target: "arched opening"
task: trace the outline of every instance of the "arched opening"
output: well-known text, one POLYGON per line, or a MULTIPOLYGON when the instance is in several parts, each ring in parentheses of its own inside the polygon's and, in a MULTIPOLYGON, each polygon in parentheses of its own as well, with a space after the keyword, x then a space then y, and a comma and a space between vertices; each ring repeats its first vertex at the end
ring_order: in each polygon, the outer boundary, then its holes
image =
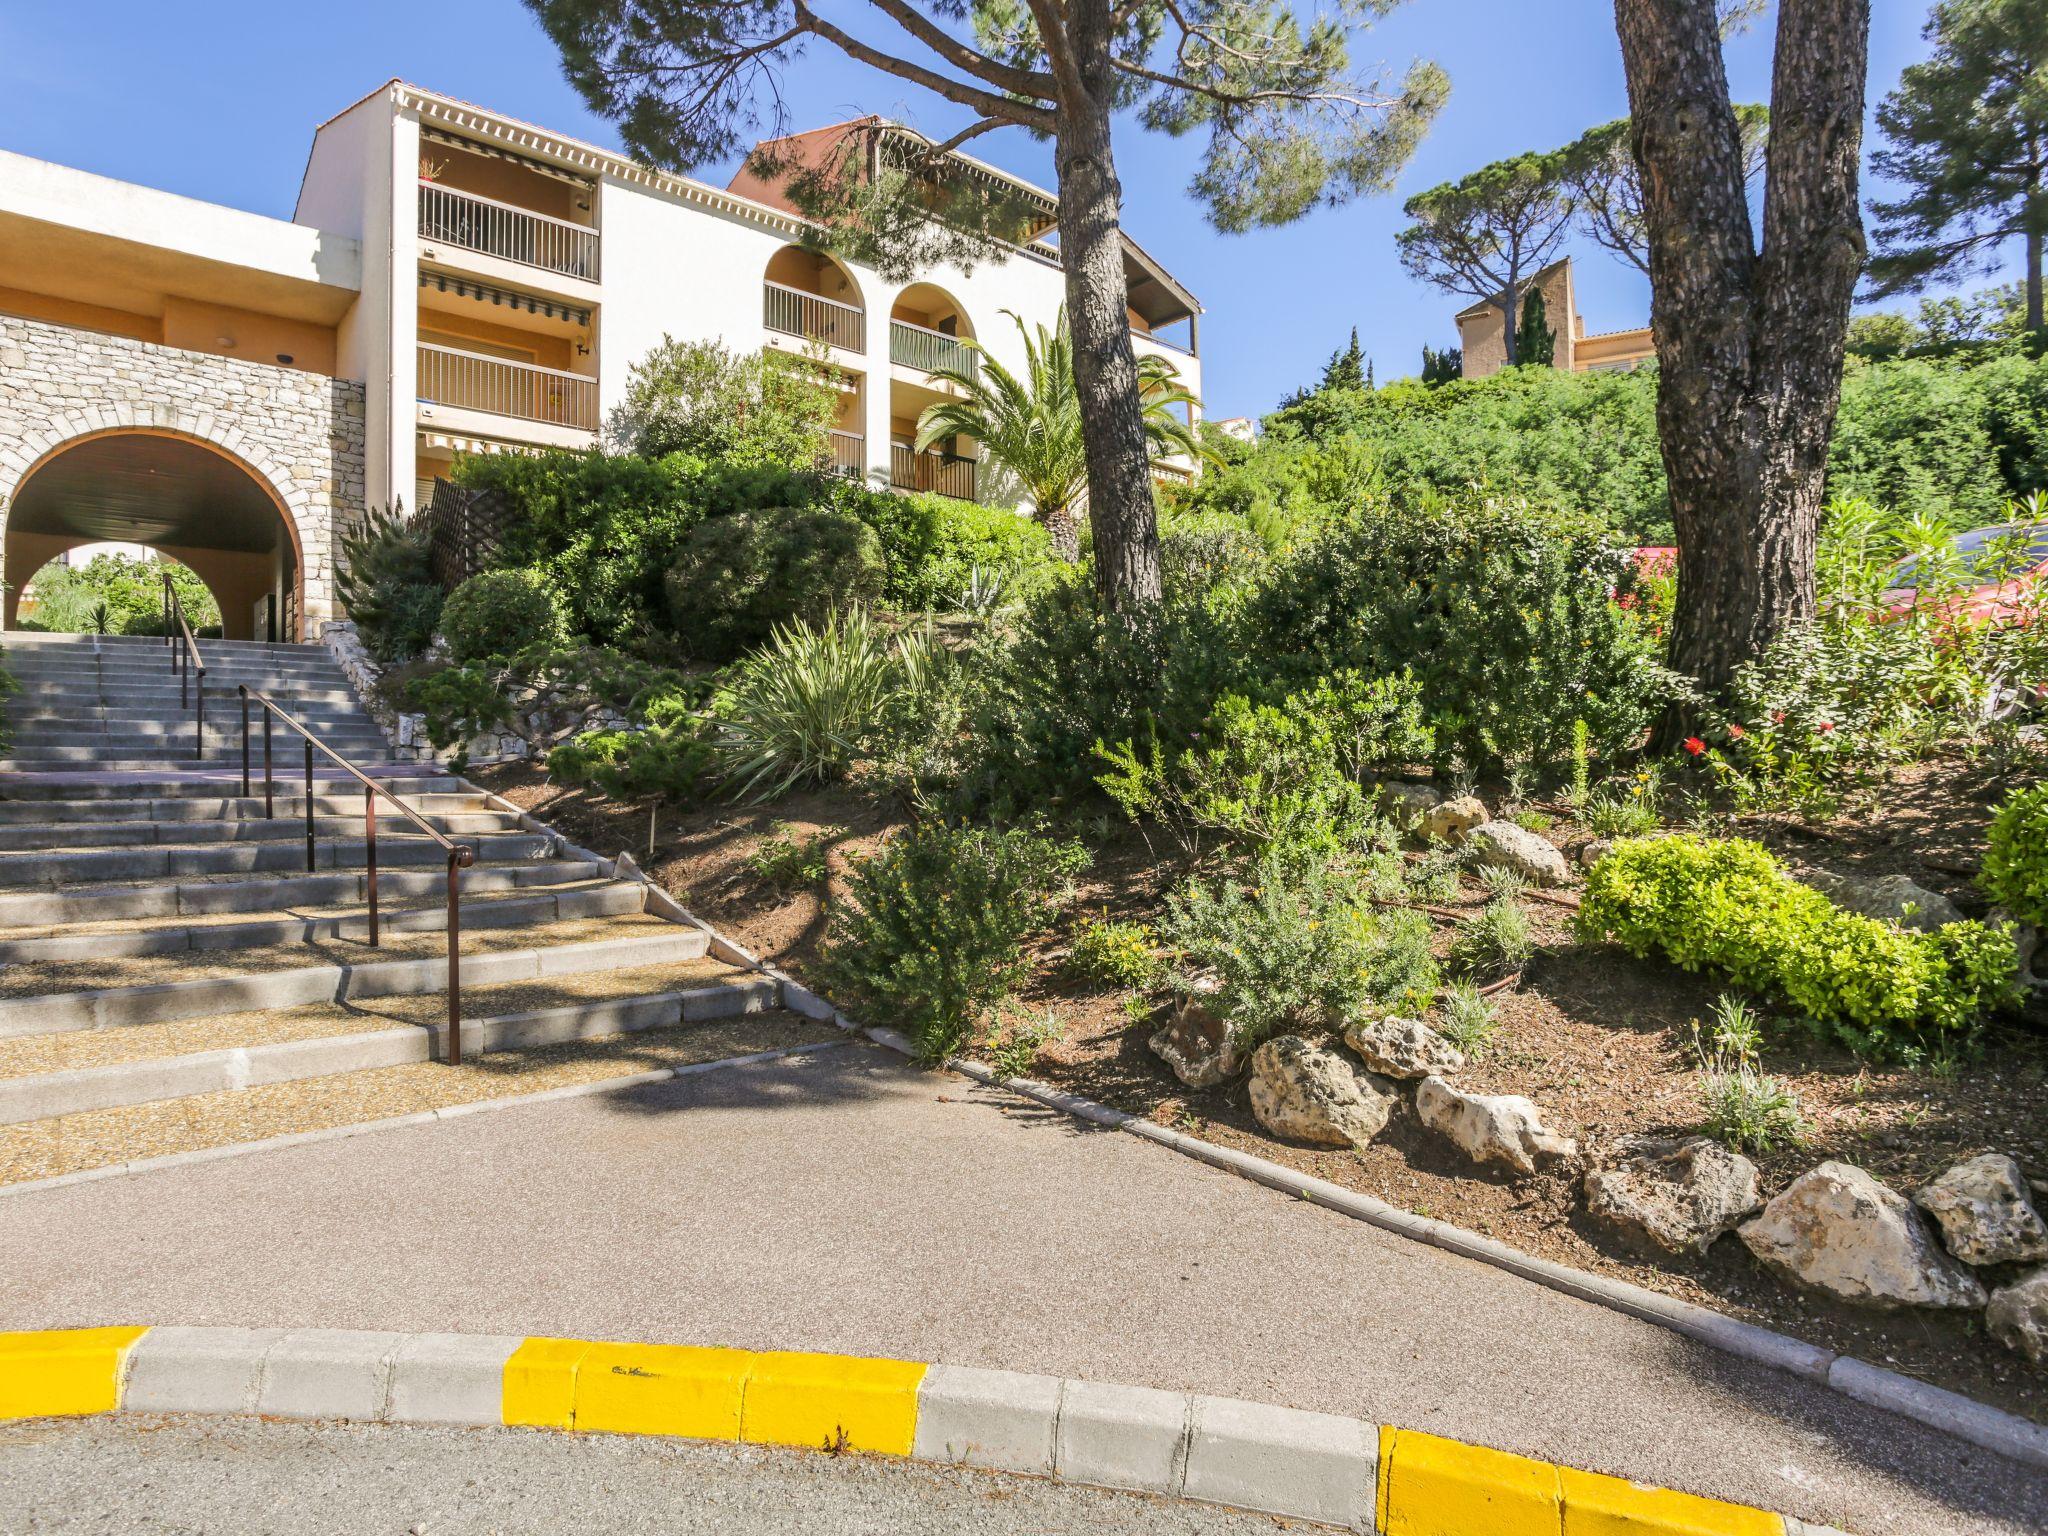
POLYGON ((4 542, 7 627, 17 626, 23 585, 53 559, 83 545, 110 542, 142 545, 189 568, 216 598, 226 639, 299 639, 303 568, 296 529, 280 497, 262 477, 223 448, 163 429, 113 429, 73 439, 47 454, 25 474, 7 508, 4 542))
POLYGON ((144 546, 81 540, 28 575, 13 596, 15 611, 11 628, 52 633, 165 634, 162 598, 163 576, 170 575, 185 617, 198 635, 219 635, 223 616, 218 597, 199 574, 180 561, 144 546))
POLYGON ((975 496, 979 445, 963 434, 941 439, 920 453, 915 447, 920 417, 933 403, 959 395, 958 386, 944 378, 932 377, 941 370, 975 377, 979 354, 962 344, 976 335, 967 313, 954 296, 937 284, 917 281, 897 293, 890 314, 891 401, 891 483, 900 488, 930 491, 971 499, 975 496))
POLYGON ((858 353, 866 351, 865 311, 859 288, 851 274, 829 255, 788 244, 772 254, 764 273, 764 324, 770 330, 858 353))

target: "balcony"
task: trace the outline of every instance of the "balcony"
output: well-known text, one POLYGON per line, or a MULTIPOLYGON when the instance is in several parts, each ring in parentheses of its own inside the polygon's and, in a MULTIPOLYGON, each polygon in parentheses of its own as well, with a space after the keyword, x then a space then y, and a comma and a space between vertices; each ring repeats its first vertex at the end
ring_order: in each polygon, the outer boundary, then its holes
POLYGON ((896 489, 932 492, 968 501, 975 500, 977 463, 976 459, 934 451, 917 453, 906 443, 893 443, 891 449, 891 486, 896 489))
POLYGON ((598 428, 598 381, 594 378, 466 352, 423 342, 417 348, 419 401, 588 432, 598 428))
POLYGON ((945 368, 962 371, 972 378, 977 372, 979 354, 956 337, 931 328, 902 320, 892 319, 890 323, 890 362, 929 373, 945 368))
POLYGON ((856 480, 864 479, 867 471, 865 436, 831 428, 827 433, 831 472, 856 480))
POLYGON ((594 229, 489 198, 422 181, 419 200, 419 237, 593 283, 599 276, 599 237, 594 229))
POLYGON ((770 280, 764 282, 764 324, 767 329, 857 353, 865 351, 865 314, 861 308, 770 280))

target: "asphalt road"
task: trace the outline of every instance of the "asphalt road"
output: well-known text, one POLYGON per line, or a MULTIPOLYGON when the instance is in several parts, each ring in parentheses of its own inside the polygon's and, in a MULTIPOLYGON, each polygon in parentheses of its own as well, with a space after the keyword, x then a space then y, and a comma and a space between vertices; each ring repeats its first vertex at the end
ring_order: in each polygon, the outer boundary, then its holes
POLYGON ((883 1459, 607 1436, 164 1417, 0 1424, 0 1533, 96 1533, 261 1536, 625 1536, 642 1532, 681 1536, 1202 1536, 1262 1536, 1299 1526, 1213 1507, 883 1459))
POLYGON ((2048 1476, 1628 1318, 1276 1194, 1120 1133, 1105 1132, 863 1047, 580 1099, 0 1199, 0 1328, 139 1322, 544 1333, 886 1355, 1210 1392, 1364 1417, 1774 1509, 1869 1536, 2009 1536, 2044 1530, 2048 1476))

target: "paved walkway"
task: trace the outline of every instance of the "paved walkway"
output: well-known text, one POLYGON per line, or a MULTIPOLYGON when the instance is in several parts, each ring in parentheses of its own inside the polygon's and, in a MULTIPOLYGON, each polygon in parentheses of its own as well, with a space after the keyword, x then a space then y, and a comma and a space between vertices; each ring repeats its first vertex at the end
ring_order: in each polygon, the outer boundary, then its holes
POLYGON ((2048 1477, 1668 1333, 1265 1190, 1119 1133, 1100 1131, 863 1047, 639 1089, 0 1200, 0 1329, 120 1321, 573 1334, 893 1355, 1235 1395, 1399 1424, 1771 1508, 1869 1536, 2009 1536, 2044 1530, 2048 1477))

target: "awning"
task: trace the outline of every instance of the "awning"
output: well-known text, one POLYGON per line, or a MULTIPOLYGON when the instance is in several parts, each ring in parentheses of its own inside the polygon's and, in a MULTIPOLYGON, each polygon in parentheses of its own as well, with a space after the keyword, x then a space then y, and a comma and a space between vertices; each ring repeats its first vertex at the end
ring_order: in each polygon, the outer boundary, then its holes
POLYGON ((451 133, 423 122, 420 126, 421 138, 479 155, 500 159, 520 166, 525 169, 587 189, 595 185, 594 179, 498 147, 451 133))
POLYGON ((566 320, 586 329, 590 326, 590 312, 588 308, 497 287, 493 285, 442 273, 423 270, 419 273, 419 285, 547 317, 566 320))

